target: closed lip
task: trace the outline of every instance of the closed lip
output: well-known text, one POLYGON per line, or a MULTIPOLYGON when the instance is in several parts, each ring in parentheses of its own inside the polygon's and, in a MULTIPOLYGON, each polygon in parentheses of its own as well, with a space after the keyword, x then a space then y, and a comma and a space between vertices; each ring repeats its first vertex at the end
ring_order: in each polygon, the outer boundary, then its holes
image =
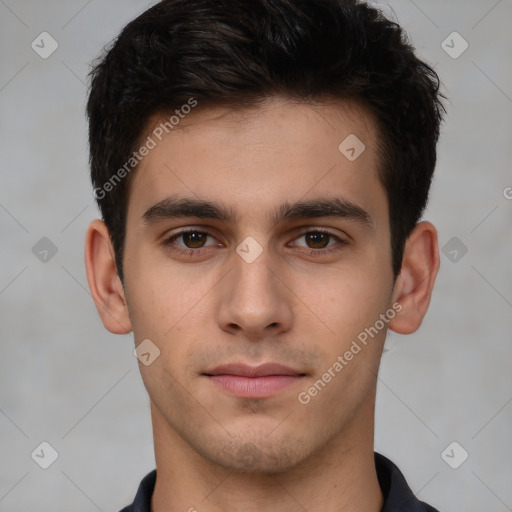
POLYGON ((222 375, 229 375, 247 377, 260 377, 284 375, 293 376, 305 376, 305 373, 277 363, 267 363, 256 366, 253 366, 241 363, 235 363, 218 366, 203 373, 203 375, 209 376, 222 375))

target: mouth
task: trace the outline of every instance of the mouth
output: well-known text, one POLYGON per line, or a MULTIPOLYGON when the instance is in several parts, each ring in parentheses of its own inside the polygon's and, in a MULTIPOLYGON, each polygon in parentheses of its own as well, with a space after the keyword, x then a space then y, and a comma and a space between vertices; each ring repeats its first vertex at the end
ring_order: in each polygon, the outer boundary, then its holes
POLYGON ((275 395, 304 378, 307 374, 276 363, 267 363, 257 366, 251 366, 243 364, 232 364, 219 366, 202 374, 213 384, 229 394, 242 398, 263 398, 275 395))

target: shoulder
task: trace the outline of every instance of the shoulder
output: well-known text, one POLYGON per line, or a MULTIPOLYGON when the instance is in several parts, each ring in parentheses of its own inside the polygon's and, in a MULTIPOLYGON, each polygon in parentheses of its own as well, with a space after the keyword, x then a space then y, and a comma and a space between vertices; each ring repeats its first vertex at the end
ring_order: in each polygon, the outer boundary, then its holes
POLYGON ((150 512, 151 508, 151 500, 155 485, 156 479, 156 469, 146 475, 141 482, 134 499, 133 503, 123 508, 120 512, 150 512))
POLYGON ((381 512, 440 512, 431 506, 419 500, 414 494, 407 483, 405 477, 394 463, 379 453, 375 453, 375 464, 379 481, 384 497, 384 505, 381 512))

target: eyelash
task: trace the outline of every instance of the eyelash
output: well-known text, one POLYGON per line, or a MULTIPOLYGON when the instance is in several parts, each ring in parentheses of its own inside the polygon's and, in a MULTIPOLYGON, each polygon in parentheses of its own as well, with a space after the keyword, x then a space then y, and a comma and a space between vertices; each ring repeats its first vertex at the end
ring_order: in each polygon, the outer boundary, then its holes
MULTIPOLYGON (((297 236, 294 240, 303 237, 308 234, 315 233, 320 233, 330 236, 329 243, 333 238, 338 244, 324 248, 317 249, 304 247, 301 248, 301 252, 313 257, 325 255, 340 250, 339 245, 348 245, 347 241, 322 228, 315 228, 303 232, 297 236)), ((186 248, 175 248, 177 247, 172 245, 175 240, 189 233, 196 233, 214 237, 209 232, 196 229, 185 229, 164 240, 162 244, 172 251, 185 256, 196 256, 201 255, 202 251, 214 246, 201 247, 196 249, 186 248)))

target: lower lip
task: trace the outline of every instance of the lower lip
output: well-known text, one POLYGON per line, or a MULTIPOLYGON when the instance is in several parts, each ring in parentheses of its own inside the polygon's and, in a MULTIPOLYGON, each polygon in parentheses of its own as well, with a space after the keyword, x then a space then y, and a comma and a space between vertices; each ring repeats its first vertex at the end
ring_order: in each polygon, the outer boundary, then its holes
POLYGON ((248 377, 233 375, 216 375, 208 377, 213 383, 226 391, 239 397, 248 398, 264 398, 275 394, 300 380, 302 377, 298 375, 276 375, 257 377, 248 377))

